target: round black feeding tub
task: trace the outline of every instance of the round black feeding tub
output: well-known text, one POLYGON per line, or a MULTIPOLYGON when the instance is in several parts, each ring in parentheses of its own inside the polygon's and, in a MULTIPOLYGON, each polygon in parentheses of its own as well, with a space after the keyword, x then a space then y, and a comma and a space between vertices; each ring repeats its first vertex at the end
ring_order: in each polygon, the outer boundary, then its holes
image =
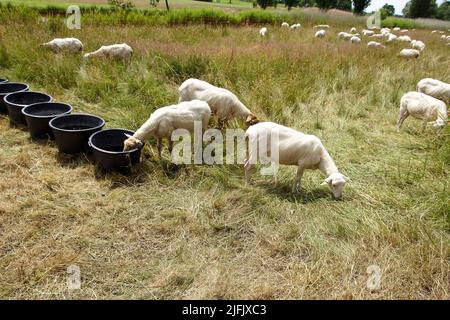
POLYGON ((113 171, 128 172, 132 165, 139 163, 142 147, 137 148, 127 151, 123 151, 124 146, 124 142, 127 138, 125 134, 133 135, 135 132, 125 129, 108 129, 94 133, 89 139, 89 145, 92 149, 93 160, 98 166, 106 171, 113 171))
POLYGON ((8 107, 8 111, 9 117, 11 122, 18 125, 26 125, 25 115, 22 113, 22 109, 32 104, 43 102, 48 102, 52 101, 52 97, 44 93, 31 91, 25 91, 23 92, 17 92, 8 94, 4 97, 4 101, 8 107))
POLYGON ((29 87, 28 85, 24 83, 7 82, 5 83, 0 83, 0 112, 3 113, 7 113, 8 111, 6 103, 4 101, 4 97, 9 94, 17 92, 28 91, 29 87))
POLYGON ((29 132, 32 138, 40 138, 53 137, 53 133, 49 125, 50 120, 58 116, 63 115, 70 114, 72 111, 72 106, 68 104, 63 103, 49 102, 43 102, 30 105, 22 109, 22 112, 25 117, 29 132))
POLYGON ((72 153, 87 152, 87 143, 90 136, 94 133, 101 130, 105 123, 105 121, 101 118, 93 115, 85 114, 69 114, 56 117, 49 122, 49 125, 54 135, 59 151, 65 153, 72 153))

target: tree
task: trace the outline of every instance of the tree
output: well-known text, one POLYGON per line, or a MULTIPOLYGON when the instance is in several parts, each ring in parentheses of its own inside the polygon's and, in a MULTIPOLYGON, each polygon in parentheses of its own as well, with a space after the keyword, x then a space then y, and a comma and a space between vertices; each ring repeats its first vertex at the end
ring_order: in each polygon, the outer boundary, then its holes
MULTIPOLYGON (((150 0, 150 6, 156 7, 159 2, 159 0, 150 0)), ((169 11, 169 7, 168 0, 165 0, 166 10, 169 11)))
POLYGON ((316 5, 315 1, 313 0, 299 0, 299 7, 312 7, 316 5))
POLYGON ((432 17, 436 16, 437 8, 436 0, 411 0, 410 3, 410 7, 407 16, 411 18, 426 17, 432 17))
POLYGON ((365 9, 370 5, 371 1, 372 0, 353 0, 353 6, 355 15, 356 14, 362 15, 363 14, 365 9))
POLYGON ((272 6, 274 1, 275 0, 256 0, 258 5, 263 9, 265 9, 269 6, 272 6))
POLYGON ((405 6, 402 10, 402 14, 404 17, 408 17, 410 16, 411 2, 412 1, 408 1, 405 6))
POLYGON ((352 10, 352 0, 338 0, 336 6, 336 8, 341 10, 350 11, 352 10))
POLYGON ((285 4, 285 6, 289 9, 287 10, 291 10, 291 8, 296 6, 299 5, 299 0, 284 0, 285 4))
POLYGON ((331 8, 335 8, 337 3, 337 0, 317 0, 315 1, 317 6, 318 7, 323 10, 329 9, 331 8))
POLYGON ((392 5, 387 3, 381 8, 384 9, 388 17, 389 16, 393 16, 395 13, 395 7, 392 5))
POLYGON ((436 18, 444 20, 450 21, 450 1, 446 1, 442 3, 437 10, 436 17, 436 18))

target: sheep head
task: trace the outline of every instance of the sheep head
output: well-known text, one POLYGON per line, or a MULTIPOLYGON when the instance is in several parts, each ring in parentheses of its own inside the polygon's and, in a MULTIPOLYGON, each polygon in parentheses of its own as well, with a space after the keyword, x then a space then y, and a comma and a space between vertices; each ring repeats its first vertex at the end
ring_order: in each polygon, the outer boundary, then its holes
POLYGON ((141 141, 133 136, 129 135, 130 134, 126 134, 124 135, 128 138, 124 141, 124 151, 127 151, 142 147, 143 145, 142 141, 141 141))
POLYGON ((333 196, 336 200, 340 200, 342 197, 343 190, 346 182, 351 180, 349 178, 338 172, 332 174, 326 178, 322 184, 323 185, 329 185, 330 188, 333 194, 333 196))
POLYGON ((260 122, 258 118, 253 114, 249 114, 251 115, 248 115, 245 121, 245 123, 247 126, 251 126, 256 124, 260 122))

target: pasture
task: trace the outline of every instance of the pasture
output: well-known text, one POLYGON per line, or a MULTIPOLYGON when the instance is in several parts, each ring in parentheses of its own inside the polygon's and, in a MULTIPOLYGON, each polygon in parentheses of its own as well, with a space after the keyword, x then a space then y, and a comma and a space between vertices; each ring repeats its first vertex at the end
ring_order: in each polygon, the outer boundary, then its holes
POLYGON ((179 25, 153 25, 111 22, 99 15, 86 20, 80 30, 69 31, 57 17, 44 22, 35 13, 0 9, 0 76, 30 84, 32 89, 47 92, 56 100, 71 103, 75 110, 101 115, 109 128, 120 127, 136 130, 157 107, 175 103, 178 99, 177 86, 187 78, 196 77, 231 90, 262 119, 279 123, 320 138, 342 173, 350 177, 342 201, 333 201, 329 188, 319 185, 325 177, 318 171, 305 171, 301 193, 290 192, 295 168, 283 167, 277 180, 254 173, 254 185, 245 185, 242 165, 207 165, 175 166, 165 148, 161 163, 156 156, 155 140, 147 140, 142 161, 129 176, 106 174, 96 169, 85 157, 59 154, 53 141, 32 141, 27 132, 10 126, 6 115, 0 119, 0 298, 75 299, 191 299, 241 299, 450 299, 450 131, 448 126, 438 133, 430 126, 423 131, 419 120, 408 118, 399 134, 395 130, 400 97, 415 88, 420 78, 431 77, 450 82, 450 47, 427 29, 410 30, 411 37, 424 41, 427 47, 418 60, 403 60, 397 55, 407 44, 391 43, 383 50, 368 50, 365 37, 361 46, 337 39, 337 33, 353 26, 341 20, 329 23, 332 27, 324 39, 315 39, 311 23, 299 21, 304 27, 296 31, 281 29, 278 25, 267 25, 269 32, 267 39, 259 38, 260 25, 216 26, 201 24, 179 25), (38 47, 41 43, 63 36, 75 36, 84 43, 86 52, 105 44, 127 42, 135 51, 130 63, 96 60, 85 62, 80 55, 55 55, 38 47), (68 265, 81 267, 81 290, 67 290, 66 279, 68 265), (369 291, 367 268, 372 265, 380 266, 382 287, 369 291))

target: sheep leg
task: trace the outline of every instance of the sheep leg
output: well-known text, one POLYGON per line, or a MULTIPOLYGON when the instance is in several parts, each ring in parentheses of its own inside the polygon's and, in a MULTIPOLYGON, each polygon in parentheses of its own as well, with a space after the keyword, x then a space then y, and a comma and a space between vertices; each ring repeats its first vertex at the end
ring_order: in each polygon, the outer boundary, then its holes
POLYGON ((254 166, 250 163, 250 159, 246 159, 244 164, 244 168, 246 184, 251 184, 251 178, 252 174, 251 170, 253 167, 254 166))
POLYGON ((303 175, 304 169, 302 166, 298 166, 297 172, 295 177, 292 189, 292 193, 294 193, 298 190, 300 189, 301 185, 301 179, 303 175))
POLYGON ((404 108, 401 108, 399 114, 399 116, 396 127, 397 127, 397 132, 399 132, 403 122, 409 115, 408 111, 404 108))
POLYGON ((157 140, 157 144, 158 156, 161 161, 162 144, 162 138, 158 138, 157 140))
POLYGON ((168 149, 170 153, 171 154, 172 154, 173 146, 173 142, 169 136, 168 141, 168 149))

